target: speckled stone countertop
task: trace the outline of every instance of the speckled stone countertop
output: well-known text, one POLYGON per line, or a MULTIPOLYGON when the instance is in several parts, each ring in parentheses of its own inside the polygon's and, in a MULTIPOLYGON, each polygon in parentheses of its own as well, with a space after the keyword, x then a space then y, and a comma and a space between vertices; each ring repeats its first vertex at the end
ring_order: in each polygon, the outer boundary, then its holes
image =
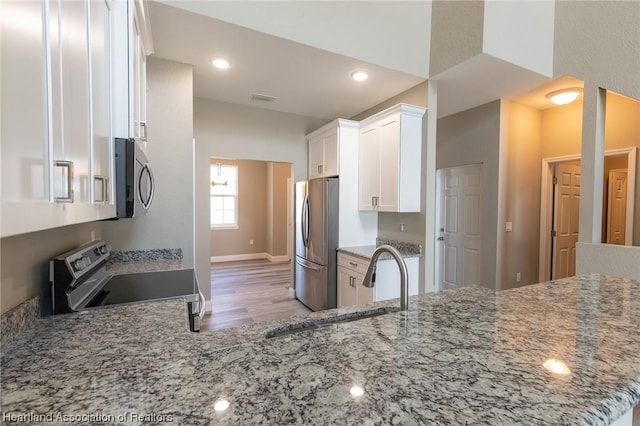
MULTIPOLYGON (((186 331, 182 301, 161 301, 41 319, 36 326, 2 350, 2 415, 97 416, 111 423, 138 424, 144 422, 187 425, 214 424, 493 424, 609 424, 640 401, 640 283, 594 275, 556 281, 500 292, 475 287, 411 297, 409 310, 267 339, 263 338, 268 330, 351 313, 372 307, 332 310, 286 320, 197 334, 186 331), (570 374, 562 376, 545 370, 542 363, 551 357, 567 364, 570 374), (231 403, 225 412, 216 412, 213 405, 222 398, 231 403), (356 398, 349 393, 353 386, 360 386, 364 393, 356 398)), ((397 300, 378 303, 373 307, 393 306, 397 300)))
MULTIPOLYGON (((336 251, 356 256, 366 260, 370 260, 376 248, 384 244, 390 245, 396 248, 404 258, 418 257, 422 257, 422 248, 420 245, 401 241, 377 238, 376 241, 376 245, 372 245, 348 247, 341 247, 336 251)), ((382 253, 379 259, 384 260, 390 259, 393 257, 386 253, 382 253)))
POLYGON ((165 270, 181 269, 183 267, 182 262, 183 257, 182 250, 178 249, 160 249, 142 250, 120 251, 112 252, 107 262, 107 273, 111 275, 115 275, 131 273, 160 271, 165 270))

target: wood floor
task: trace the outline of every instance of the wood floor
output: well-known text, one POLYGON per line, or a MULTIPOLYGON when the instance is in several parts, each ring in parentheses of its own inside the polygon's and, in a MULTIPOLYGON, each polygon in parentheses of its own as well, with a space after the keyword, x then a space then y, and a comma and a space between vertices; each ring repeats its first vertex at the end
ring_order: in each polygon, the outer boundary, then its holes
POLYGON ((295 298, 292 290, 291 273, 291 263, 272 263, 265 259, 247 261, 216 263, 211 266, 212 313, 204 316, 201 326, 201 330, 212 330, 276 319, 281 319, 311 311, 295 298))

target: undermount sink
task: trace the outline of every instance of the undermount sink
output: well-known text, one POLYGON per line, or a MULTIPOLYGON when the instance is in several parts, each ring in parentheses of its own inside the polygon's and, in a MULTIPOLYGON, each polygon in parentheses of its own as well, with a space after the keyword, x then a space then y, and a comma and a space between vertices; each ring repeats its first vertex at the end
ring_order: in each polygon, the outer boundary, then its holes
POLYGON ((265 336, 267 339, 300 332, 322 328, 331 325, 339 323, 350 322, 383 315, 400 311, 399 307, 384 307, 343 314, 332 317, 308 320, 297 323, 287 324, 273 329, 267 332, 265 336))

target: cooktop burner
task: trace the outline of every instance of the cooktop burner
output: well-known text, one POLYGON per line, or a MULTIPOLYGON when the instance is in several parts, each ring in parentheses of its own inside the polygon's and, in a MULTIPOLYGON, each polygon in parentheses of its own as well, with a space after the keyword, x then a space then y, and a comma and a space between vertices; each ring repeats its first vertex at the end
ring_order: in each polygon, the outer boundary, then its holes
POLYGON ((151 300, 165 299, 191 295, 198 293, 194 270, 189 268, 181 270, 175 270, 135 273, 111 276, 102 287, 99 293, 84 307, 105 306, 151 300), (104 300, 99 300, 101 295, 105 296, 104 300))

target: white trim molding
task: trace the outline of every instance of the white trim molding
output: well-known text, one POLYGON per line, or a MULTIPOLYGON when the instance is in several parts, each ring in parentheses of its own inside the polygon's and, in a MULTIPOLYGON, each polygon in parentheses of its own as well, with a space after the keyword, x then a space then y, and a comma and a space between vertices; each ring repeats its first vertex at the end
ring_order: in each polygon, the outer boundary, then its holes
MULTIPOLYGON (((552 214, 552 203, 551 199, 552 193, 553 165, 558 163, 581 160, 581 154, 567 156, 547 158, 542 159, 541 185, 541 195, 540 203, 541 208, 540 223, 539 268, 539 282, 548 281, 550 273, 551 241, 550 231, 553 219, 552 214)), ((635 179, 636 173, 637 151, 636 147, 625 148, 605 151, 604 156, 606 158, 623 156, 627 156, 627 168, 629 177, 627 181, 627 196, 625 242, 625 246, 631 246, 633 237, 635 194, 635 179)))
POLYGON ((210 261, 212 263, 217 263, 235 261, 266 259, 272 262, 287 262, 290 260, 288 255, 282 255, 274 256, 265 252, 260 253, 253 253, 233 255, 211 256, 210 261))

